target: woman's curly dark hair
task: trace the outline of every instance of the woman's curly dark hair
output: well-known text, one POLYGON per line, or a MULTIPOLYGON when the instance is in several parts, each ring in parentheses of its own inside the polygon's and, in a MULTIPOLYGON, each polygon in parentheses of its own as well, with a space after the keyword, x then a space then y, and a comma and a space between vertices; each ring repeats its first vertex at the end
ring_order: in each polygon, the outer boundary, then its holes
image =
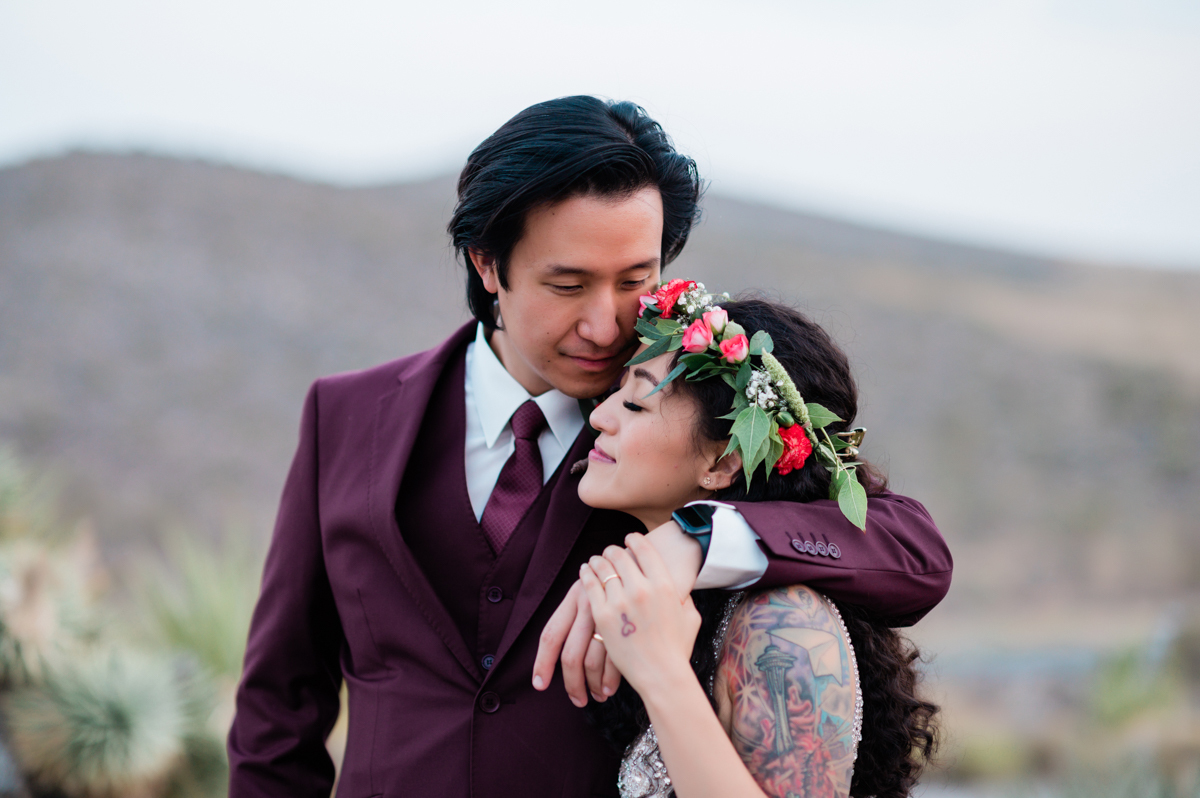
MULTIPOLYGON (((864 704, 863 730, 849 795, 900 798, 908 796, 937 747, 936 706, 918 695, 920 675, 915 665, 921 655, 914 645, 887 624, 889 620, 847 603, 837 602, 856 654, 864 704)), ((827 428, 831 435, 849 429, 857 413, 857 389, 846 356, 823 329, 789 306, 760 299, 748 299, 721 304, 731 318, 750 334, 763 329, 772 336, 775 356, 787 370, 805 401, 820 403, 844 420, 827 428)), ((813 456, 800 468, 783 477, 775 472, 767 479, 756 478, 748 490, 741 473, 730 486, 712 498, 724 501, 809 501, 828 497, 830 476, 813 456)), ((616 750, 624 751, 649 722, 639 695, 623 681, 617 693, 603 704, 589 703, 589 715, 616 750)), ((733 389, 720 379, 692 382, 677 380, 669 389, 690 397, 698 406, 697 442, 727 440, 733 421, 721 418, 733 404, 733 389)), ((731 595, 723 590, 701 590, 692 595, 703 621, 693 650, 692 665, 702 685, 709 686, 720 662, 713 642, 731 595)), ((869 496, 886 491, 886 478, 865 462, 856 471, 869 496)))

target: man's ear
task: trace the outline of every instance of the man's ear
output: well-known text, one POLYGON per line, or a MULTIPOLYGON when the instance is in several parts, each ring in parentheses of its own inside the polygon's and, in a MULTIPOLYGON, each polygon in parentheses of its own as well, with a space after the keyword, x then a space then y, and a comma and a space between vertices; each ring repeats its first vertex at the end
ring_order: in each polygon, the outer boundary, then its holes
MULTIPOLYGON (((701 475, 702 483, 705 477, 710 481, 702 486, 711 490, 721 490, 729 487, 736 478, 737 474, 742 470, 742 460, 739 452, 735 451, 717 460, 701 475)), ((717 450, 717 456, 724 450, 728 442, 720 443, 721 448, 717 450)))
POLYGON ((480 276, 487 291, 493 294, 497 294, 500 288, 497 264, 495 257, 476 248, 468 248, 468 254, 473 266, 480 276))

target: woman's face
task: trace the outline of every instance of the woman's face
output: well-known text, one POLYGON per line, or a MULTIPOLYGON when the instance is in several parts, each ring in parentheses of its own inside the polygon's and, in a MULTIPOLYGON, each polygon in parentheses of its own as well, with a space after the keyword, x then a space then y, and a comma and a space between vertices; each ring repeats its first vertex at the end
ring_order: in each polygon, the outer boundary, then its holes
POLYGON ((731 481, 713 470, 725 446, 717 441, 697 446, 696 424, 698 411, 694 402, 673 384, 652 396, 648 396, 669 371, 673 355, 667 354, 625 370, 620 389, 593 411, 589 421, 600 433, 589 456, 589 466, 579 485, 579 497, 591 507, 620 510, 635 516, 651 529, 670 520, 671 513, 688 502, 704 498, 731 481))

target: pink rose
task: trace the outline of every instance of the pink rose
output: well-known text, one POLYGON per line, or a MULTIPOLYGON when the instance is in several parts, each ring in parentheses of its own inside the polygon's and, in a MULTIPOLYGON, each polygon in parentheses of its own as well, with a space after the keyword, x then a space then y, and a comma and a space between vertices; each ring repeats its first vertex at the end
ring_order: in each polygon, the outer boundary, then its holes
POLYGON ((639 297, 639 301, 640 305, 637 317, 642 318, 647 307, 654 306, 655 304, 653 294, 647 294, 639 297))
POLYGON ((697 319, 684 332, 682 336, 682 348, 688 353, 699 353, 705 351, 713 341, 713 333, 705 319, 697 319))
POLYGON ((744 334, 739 334, 730 339, 721 341, 719 345, 723 356, 728 362, 733 363, 740 362, 746 359, 749 353, 749 342, 744 334))
POLYGON ((719 335, 723 332, 728 321, 728 315, 726 311, 719 307, 714 307, 712 310, 703 314, 703 318, 708 324, 714 334, 719 335))

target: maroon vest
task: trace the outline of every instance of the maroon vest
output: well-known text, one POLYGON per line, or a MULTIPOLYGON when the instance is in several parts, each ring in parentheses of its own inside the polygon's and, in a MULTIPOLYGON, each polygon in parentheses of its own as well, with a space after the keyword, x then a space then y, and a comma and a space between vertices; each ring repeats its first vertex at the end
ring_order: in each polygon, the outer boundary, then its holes
POLYGON ((494 554, 474 516, 467 489, 464 458, 465 444, 465 357, 459 353, 444 371, 435 393, 442 400, 429 405, 410 459, 421 467, 408 469, 401 484, 396 506, 398 525, 409 548, 444 607, 448 610, 469 650, 475 654, 483 670, 490 670, 544 522, 552 490, 560 474, 555 471, 498 556, 494 554), (446 494, 454 496, 456 500, 445 502, 446 494))

